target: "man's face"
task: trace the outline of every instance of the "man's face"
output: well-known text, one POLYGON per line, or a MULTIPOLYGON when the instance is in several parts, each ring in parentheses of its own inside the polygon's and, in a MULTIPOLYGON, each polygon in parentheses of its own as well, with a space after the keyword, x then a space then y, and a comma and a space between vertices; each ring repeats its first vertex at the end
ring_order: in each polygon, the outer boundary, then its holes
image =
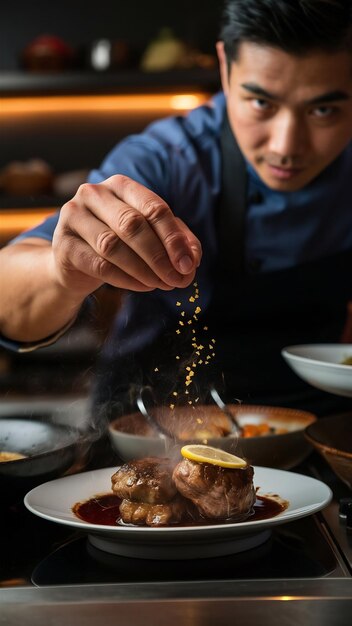
POLYGON ((348 52, 331 53, 316 51, 300 56, 294 56, 279 49, 246 42, 240 44, 238 59, 232 63, 229 73, 221 41, 217 46, 223 87, 226 96, 229 121, 243 154, 264 182, 272 189, 280 191, 293 191, 303 188, 330 164, 343 150, 352 138, 352 57, 348 52))

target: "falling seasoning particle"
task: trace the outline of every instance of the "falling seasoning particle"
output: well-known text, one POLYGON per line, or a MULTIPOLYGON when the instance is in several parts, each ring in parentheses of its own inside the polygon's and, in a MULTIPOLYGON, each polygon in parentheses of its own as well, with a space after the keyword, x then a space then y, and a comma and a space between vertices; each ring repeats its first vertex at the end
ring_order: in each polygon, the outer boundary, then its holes
POLYGON ((192 405, 193 403, 191 399, 190 401, 189 399, 188 404, 192 405))
POLYGON ((194 301, 195 303, 195 299, 192 295, 189 299, 189 302, 193 303, 194 301))
POLYGON ((175 390, 172 395, 175 396, 179 395, 178 394, 175 390))
POLYGON ((180 356, 177 355, 175 358, 177 359, 175 360, 180 360, 180 356))
POLYGON ((159 370, 158 366, 157 368, 156 366, 154 369, 154 372, 158 372, 159 370))
POLYGON ((181 316, 185 316, 185 311, 182 311, 181 314, 181 316))
POLYGON ((180 334, 181 332, 178 328, 176 331, 177 334, 180 334))
POLYGON ((176 304, 176 306, 181 306, 181 302, 177 301, 176 304))
POLYGON ((196 315, 197 314, 201 312, 201 309, 198 305, 195 310, 196 315))
POLYGON ((207 331, 209 329, 207 328, 209 327, 205 326, 204 325, 203 330, 207 331))
POLYGON ((181 320, 179 320, 179 325, 184 326, 184 322, 181 320))
POLYGON ((175 405, 174 404, 170 404, 169 406, 172 411, 175 407, 175 405))
POLYGON ((192 319, 188 320, 188 322, 187 322, 189 325, 192 324, 192 320, 190 320, 192 319))

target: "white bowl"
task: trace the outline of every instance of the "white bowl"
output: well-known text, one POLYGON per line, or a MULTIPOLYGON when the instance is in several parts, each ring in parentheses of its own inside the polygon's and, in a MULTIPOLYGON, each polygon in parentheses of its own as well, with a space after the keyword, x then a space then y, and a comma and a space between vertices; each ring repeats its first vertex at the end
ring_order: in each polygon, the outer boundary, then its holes
MULTIPOLYGON (((110 424, 108 431, 112 447, 124 462, 148 456, 165 456, 179 452, 180 448, 187 443, 204 442, 211 446, 218 447, 247 459, 250 464, 283 469, 290 469, 303 461, 312 452, 312 447, 304 436, 304 429, 316 420, 316 416, 308 412, 279 407, 229 404, 228 407, 235 416, 241 427, 247 424, 261 424, 265 423, 276 430, 282 429, 286 432, 242 438, 231 432, 225 436, 203 439, 175 439, 164 437, 151 429, 145 422, 143 417, 139 412, 113 420, 110 424), (124 433, 120 430, 121 418, 123 422, 124 433), (144 430, 144 434, 137 431, 140 425, 144 430), (129 431, 129 421, 131 426, 129 431)), ((210 416, 220 410, 210 406, 198 407, 210 416)))
POLYGON ((347 397, 352 397, 352 366, 343 364, 343 361, 348 358, 352 358, 352 344, 307 344, 290 346, 283 349, 281 354, 288 364, 297 375, 312 386, 327 392, 337 395, 347 397))

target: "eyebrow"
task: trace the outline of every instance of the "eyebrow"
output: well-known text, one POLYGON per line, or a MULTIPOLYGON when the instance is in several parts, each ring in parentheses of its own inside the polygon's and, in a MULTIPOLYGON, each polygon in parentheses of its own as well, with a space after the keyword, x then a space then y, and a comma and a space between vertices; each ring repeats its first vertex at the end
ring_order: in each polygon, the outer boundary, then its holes
MULTIPOLYGON (((340 90, 336 90, 334 91, 328 92, 320 95, 312 99, 306 101, 306 104, 314 104, 312 105, 329 103, 339 101, 348 100, 351 98, 347 92, 340 90)), ((276 94, 269 92, 255 83, 242 83, 241 86, 243 88, 247 91, 255 95, 269 99, 274 100, 280 100, 280 97, 276 94)))

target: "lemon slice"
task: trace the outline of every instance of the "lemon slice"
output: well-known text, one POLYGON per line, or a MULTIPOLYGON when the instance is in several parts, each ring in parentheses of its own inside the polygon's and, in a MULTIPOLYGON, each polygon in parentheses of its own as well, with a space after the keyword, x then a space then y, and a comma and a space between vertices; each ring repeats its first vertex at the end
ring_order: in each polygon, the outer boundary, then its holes
POLYGON ((219 448, 198 444, 190 444, 182 447, 181 450, 181 454, 183 457, 196 462, 203 463, 207 463, 226 468, 243 468, 247 466, 247 464, 245 460, 229 453, 219 448))

